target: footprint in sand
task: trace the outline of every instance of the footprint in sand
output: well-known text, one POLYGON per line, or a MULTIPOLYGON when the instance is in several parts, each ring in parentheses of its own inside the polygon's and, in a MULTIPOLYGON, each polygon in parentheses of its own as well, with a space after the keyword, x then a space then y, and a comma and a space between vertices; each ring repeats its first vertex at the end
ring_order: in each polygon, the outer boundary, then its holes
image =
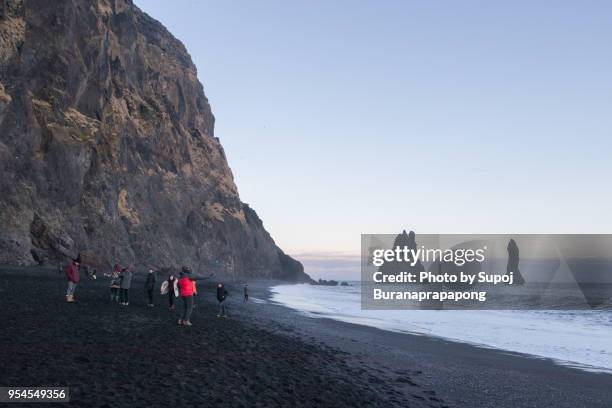
POLYGON ((419 385, 411 380, 411 378, 407 376, 401 376, 395 379, 397 380, 394 381, 401 383, 405 383, 415 387, 419 387, 419 385))

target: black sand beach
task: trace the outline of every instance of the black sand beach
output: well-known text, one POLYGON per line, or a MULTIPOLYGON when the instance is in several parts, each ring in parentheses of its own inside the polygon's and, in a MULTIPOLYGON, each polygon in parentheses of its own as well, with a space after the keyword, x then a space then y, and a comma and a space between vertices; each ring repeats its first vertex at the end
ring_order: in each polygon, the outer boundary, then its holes
POLYGON ((585 372, 558 366, 550 362, 422 337, 388 332, 329 320, 308 318, 288 309, 266 302, 268 283, 250 284, 253 302, 243 305, 240 287, 230 288, 230 319, 217 318, 212 283, 200 286, 191 328, 177 326, 178 311, 171 312, 165 306, 165 298, 157 297, 155 308, 147 308, 141 275, 134 281, 130 306, 122 307, 108 300, 107 280, 101 277, 96 281, 84 278, 76 293, 78 304, 64 304, 65 279, 55 271, 4 269, 0 272, 1 321, 0 346, 3 369, 0 373, 0 386, 70 386, 72 406, 257 406, 296 406, 511 407, 612 407, 612 375, 585 372))
MULTIPOLYGON (((457 407, 612 407, 612 374, 590 372, 559 365, 550 360, 505 351, 490 349, 424 336, 386 331, 360 325, 341 322, 325 318, 310 318, 295 312, 287 313, 284 307, 268 303, 260 306, 256 320, 275 328, 280 327, 287 333, 318 344, 325 344, 349 353, 350 359, 375 374, 376 378, 390 384, 417 399, 421 396, 413 391, 419 391, 444 401, 448 406, 457 407), (271 324, 266 320, 273 320, 276 324, 271 324), (410 381, 404 377, 408 372, 410 381), (411 387, 402 388, 405 383, 411 387)), ((259 296, 268 297, 268 290, 259 290, 259 296)))

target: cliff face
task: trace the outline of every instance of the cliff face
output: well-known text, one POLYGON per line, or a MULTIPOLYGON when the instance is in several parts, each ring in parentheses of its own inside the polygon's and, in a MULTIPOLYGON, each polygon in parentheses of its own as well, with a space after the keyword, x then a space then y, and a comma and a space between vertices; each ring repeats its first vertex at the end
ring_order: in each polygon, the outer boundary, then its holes
POLYGON ((115 262, 172 267, 187 264, 198 270, 233 276, 278 278, 298 281, 309 280, 300 263, 285 255, 275 244, 255 212, 241 202, 220 142, 214 135, 214 117, 187 50, 166 29, 127 0, 0 0, 0 263, 27 264, 50 262, 81 252, 86 262, 102 266, 115 262))

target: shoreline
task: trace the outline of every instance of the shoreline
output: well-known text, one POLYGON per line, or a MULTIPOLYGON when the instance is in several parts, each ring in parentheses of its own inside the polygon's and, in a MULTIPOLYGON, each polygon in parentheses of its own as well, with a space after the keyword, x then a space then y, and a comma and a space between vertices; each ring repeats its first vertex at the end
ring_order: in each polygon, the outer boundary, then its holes
POLYGON ((387 331, 325 318, 307 317, 292 309, 271 302, 269 288, 284 281, 249 281, 251 302, 242 303, 242 285, 227 283, 230 293, 228 319, 217 319, 213 281, 200 285, 193 318, 194 328, 179 327, 176 323, 177 312, 169 311, 157 291, 155 308, 147 308, 139 276, 134 281, 130 306, 122 307, 109 301, 107 280, 100 275, 96 281, 85 278, 76 292, 77 304, 63 303, 65 280, 55 272, 31 271, 25 274, 0 269, 0 318, 3 322, 0 343, 5 370, 0 375, 0 386, 70 385, 72 402, 80 405, 135 406, 190 404, 225 406, 315 406, 482 407, 612 407, 611 375, 586 372, 523 356, 422 336, 387 331))
MULTIPOLYGON (((557 365, 594 373, 612 374, 612 368, 603 366, 592 365, 585 363, 545 355, 530 353, 529 351, 513 350, 502 346, 464 339, 449 337, 431 332, 414 331, 404 330, 395 326, 384 327, 384 325, 377 325, 371 318, 358 316, 354 314, 328 313, 324 313, 306 309, 302 310, 297 305, 295 308, 288 304, 274 300, 274 293, 266 297, 269 301, 297 312, 305 316, 318 319, 325 318, 345 323, 368 327, 390 332, 415 336, 424 336, 454 343, 465 344, 479 348, 495 350, 504 353, 515 354, 522 357, 526 357, 551 361, 557 365)), ((280 283, 269 288, 270 290, 278 286, 287 285, 287 283, 278 282, 280 283)), ((456 313, 462 311, 450 310, 440 312, 456 313)), ((503 312, 506 310, 492 310, 492 312, 503 312)), ((409 312, 418 312, 418 310, 409 310, 409 312)), ((482 310, 472 310, 478 312, 482 310)))
MULTIPOLYGON (((451 406, 466 407, 538 407, 543 406, 566 407, 612 407, 612 393, 608 392, 612 384, 612 375, 605 372, 594 372, 559 364, 551 359, 445 339, 440 337, 391 331, 361 324, 345 322, 325 317, 309 317, 299 311, 280 304, 268 303, 268 308, 281 308, 290 311, 283 320, 283 324, 289 325, 288 332, 295 333, 302 338, 325 343, 354 354, 366 356, 362 361, 387 371, 399 366, 410 366, 423 374, 416 377, 415 382, 421 381, 421 387, 430 387, 451 406)), ((271 296, 268 287, 262 295, 270 302, 271 296)), ((273 313, 276 319, 284 313, 273 313)))

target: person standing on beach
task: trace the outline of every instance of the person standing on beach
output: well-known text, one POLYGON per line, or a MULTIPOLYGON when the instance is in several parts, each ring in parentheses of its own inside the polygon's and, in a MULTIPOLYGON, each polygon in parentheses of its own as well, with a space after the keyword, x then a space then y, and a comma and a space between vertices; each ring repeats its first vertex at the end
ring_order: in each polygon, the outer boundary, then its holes
POLYGON ((243 291, 244 293, 244 303, 248 302, 249 295, 248 288, 248 284, 245 284, 244 287, 243 291))
POLYGON ((119 265, 115 265, 115 267, 111 273, 110 278, 110 295, 111 301, 119 302, 120 278, 120 272, 119 265))
POLYGON ((190 321, 190 317, 193 310, 193 302, 194 286, 191 278, 190 277, 191 273, 191 269, 185 265, 182 270, 178 284, 180 295, 183 302, 183 310, 181 318, 178 321, 178 325, 191 326, 193 325, 190 321))
POLYGON ((145 284, 145 288, 147 292, 148 300, 148 304, 149 308, 154 306, 153 301, 153 292, 155 287, 156 279, 154 272, 152 268, 149 268, 145 284))
POLYGON ((217 316, 218 317, 227 317, 227 310, 225 304, 226 299, 228 295, 228 291, 227 291, 222 283, 219 283, 217 289, 217 298, 219 305, 219 312, 217 316))
POLYGON ((130 268, 123 268, 123 269, 120 275, 120 304, 124 306, 129 306, 129 290, 131 287, 131 283, 133 276, 133 274, 130 268))
POLYGON ((79 256, 71 262, 65 269, 65 274, 68 281, 68 285, 66 293, 66 302, 71 303, 75 303, 74 294, 76 287, 80 280, 79 270, 80 262, 81 264, 80 256, 79 256))
POLYGON ((163 283, 161 293, 164 294, 168 294, 169 309, 174 310, 175 306, 174 301, 175 303, 175 298, 179 296, 178 281, 175 276, 171 274, 166 282, 163 283))

